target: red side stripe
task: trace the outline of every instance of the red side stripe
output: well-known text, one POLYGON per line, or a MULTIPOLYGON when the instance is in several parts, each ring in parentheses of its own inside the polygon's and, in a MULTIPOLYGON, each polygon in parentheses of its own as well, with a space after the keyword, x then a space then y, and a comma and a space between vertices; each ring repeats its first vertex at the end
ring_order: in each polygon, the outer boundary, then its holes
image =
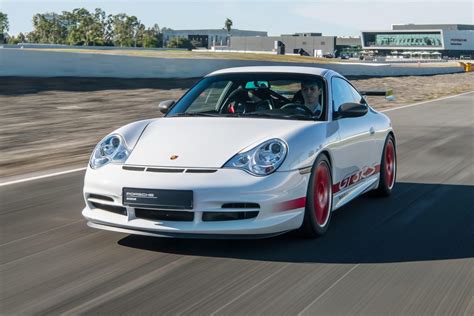
POLYGON ((379 173, 381 168, 381 165, 379 164, 374 167, 375 169, 375 173, 379 173))
POLYGON ((296 209, 305 207, 306 205, 306 197, 302 197, 296 199, 283 202, 276 204, 276 210, 280 212, 296 209))

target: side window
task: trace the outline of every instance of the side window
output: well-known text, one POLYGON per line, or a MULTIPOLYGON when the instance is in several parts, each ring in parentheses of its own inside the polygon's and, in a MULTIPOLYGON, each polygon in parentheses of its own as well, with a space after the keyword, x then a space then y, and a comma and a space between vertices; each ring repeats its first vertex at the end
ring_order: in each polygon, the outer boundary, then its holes
POLYGON ((334 77, 332 80, 332 95, 333 101, 334 111, 338 111, 340 106, 345 103, 351 102, 355 103, 359 103, 362 98, 358 92, 346 81, 340 78, 334 77))
POLYGON ((354 97, 355 103, 360 103, 363 99, 363 98, 356 89, 354 89, 350 84, 349 86, 350 88, 354 97))

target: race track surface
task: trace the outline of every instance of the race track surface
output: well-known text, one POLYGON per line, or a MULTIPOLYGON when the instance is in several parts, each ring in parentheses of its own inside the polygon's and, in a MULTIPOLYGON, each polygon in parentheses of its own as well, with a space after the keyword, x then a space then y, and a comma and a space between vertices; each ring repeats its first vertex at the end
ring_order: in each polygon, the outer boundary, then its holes
POLYGON ((387 112, 392 119, 397 133, 399 168, 396 189, 391 197, 384 199, 364 196, 335 212, 328 234, 316 240, 303 240, 292 234, 261 240, 193 240, 163 239, 128 235, 89 228, 81 215, 83 172, 79 172, 1 187, 0 232, 0 314, 108 314, 112 313, 141 314, 265 314, 270 315, 359 314, 474 315, 474 92, 453 98, 387 112))

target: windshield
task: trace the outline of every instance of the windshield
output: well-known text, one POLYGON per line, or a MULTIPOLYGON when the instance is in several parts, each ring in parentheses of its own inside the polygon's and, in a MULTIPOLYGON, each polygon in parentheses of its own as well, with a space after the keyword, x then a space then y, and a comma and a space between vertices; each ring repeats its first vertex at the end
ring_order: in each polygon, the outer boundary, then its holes
POLYGON ((229 117, 249 117, 304 120, 324 120, 326 116, 326 91, 324 79, 320 76, 285 73, 238 73, 213 76, 204 78, 188 91, 170 111, 166 117, 196 116, 229 117))

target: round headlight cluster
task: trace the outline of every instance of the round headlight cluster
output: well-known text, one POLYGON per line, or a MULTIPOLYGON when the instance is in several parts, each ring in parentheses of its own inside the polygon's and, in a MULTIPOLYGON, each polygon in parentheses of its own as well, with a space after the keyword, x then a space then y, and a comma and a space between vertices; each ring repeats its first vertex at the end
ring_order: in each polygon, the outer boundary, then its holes
POLYGON ((128 157, 130 152, 121 136, 117 134, 113 134, 106 137, 98 143, 93 152, 91 156, 90 163, 90 168, 96 169, 105 165, 112 162, 116 162, 121 163, 125 162, 128 157))
POLYGON ((235 155, 230 161, 226 163, 224 167, 242 169, 254 175, 261 176, 268 175, 276 171, 283 162, 287 153, 287 145, 282 140, 276 139, 271 139, 259 145, 248 151, 235 155))

